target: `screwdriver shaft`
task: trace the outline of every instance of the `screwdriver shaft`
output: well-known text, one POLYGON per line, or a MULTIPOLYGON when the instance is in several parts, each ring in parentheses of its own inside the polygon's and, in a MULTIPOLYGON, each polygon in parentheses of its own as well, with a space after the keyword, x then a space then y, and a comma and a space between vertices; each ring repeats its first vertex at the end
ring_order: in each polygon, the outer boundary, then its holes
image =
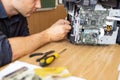
POLYGON ((67 50, 66 48, 64 49, 57 54, 60 54, 67 50))

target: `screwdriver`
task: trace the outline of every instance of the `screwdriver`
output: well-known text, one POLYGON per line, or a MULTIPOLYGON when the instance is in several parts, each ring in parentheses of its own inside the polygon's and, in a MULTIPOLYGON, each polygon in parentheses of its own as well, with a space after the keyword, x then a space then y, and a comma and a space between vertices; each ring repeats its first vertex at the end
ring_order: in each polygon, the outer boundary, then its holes
MULTIPOLYGON (((54 52, 53 54, 48 56, 48 54, 39 59, 40 66, 44 67, 45 66, 49 65, 50 64, 57 58, 58 58, 60 53, 62 53, 67 50, 66 48, 64 49, 58 53, 54 52)), ((37 61, 38 61, 38 60, 37 59, 37 61)))

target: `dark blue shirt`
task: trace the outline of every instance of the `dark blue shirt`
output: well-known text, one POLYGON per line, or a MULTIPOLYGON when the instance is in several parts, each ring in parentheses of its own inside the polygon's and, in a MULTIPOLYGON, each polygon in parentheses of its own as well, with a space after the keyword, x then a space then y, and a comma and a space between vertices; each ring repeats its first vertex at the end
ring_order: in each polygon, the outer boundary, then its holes
POLYGON ((9 43, 8 38, 19 36, 25 36, 29 35, 29 31, 27 25, 28 25, 27 22, 26 18, 24 17, 20 14, 13 16, 9 18, 6 13, 4 8, 1 2, 0 3, 0 66, 2 66, 11 62, 12 58, 12 52, 11 47, 9 43))

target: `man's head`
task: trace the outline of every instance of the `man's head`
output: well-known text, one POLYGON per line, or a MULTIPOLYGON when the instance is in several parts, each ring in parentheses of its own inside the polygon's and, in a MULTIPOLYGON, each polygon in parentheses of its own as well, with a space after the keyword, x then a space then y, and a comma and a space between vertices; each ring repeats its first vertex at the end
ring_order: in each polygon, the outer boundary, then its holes
POLYGON ((40 0, 0 0, 2 1, 4 6, 6 10, 7 13, 8 11, 8 14, 11 14, 12 12, 13 16, 15 12, 17 14, 20 13, 24 16, 27 17, 31 15, 37 8, 41 8, 41 4, 40 0), (9 5, 9 6, 8 7, 8 5, 9 5), (10 7, 11 7, 11 8, 10 9, 10 7), (13 12, 14 12, 14 13, 13 14, 13 12))

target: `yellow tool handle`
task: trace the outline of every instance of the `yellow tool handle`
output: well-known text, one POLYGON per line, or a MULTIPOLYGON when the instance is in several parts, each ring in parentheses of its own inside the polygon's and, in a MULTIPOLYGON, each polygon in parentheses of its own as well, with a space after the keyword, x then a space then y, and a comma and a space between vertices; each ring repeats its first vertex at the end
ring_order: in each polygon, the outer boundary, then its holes
POLYGON ((46 66, 52 63, 55 59, 56 58, 59 56, 57 54, 53 54, 53 55, 46 57, 40 60, 40 65, 42 66, 46 66))

